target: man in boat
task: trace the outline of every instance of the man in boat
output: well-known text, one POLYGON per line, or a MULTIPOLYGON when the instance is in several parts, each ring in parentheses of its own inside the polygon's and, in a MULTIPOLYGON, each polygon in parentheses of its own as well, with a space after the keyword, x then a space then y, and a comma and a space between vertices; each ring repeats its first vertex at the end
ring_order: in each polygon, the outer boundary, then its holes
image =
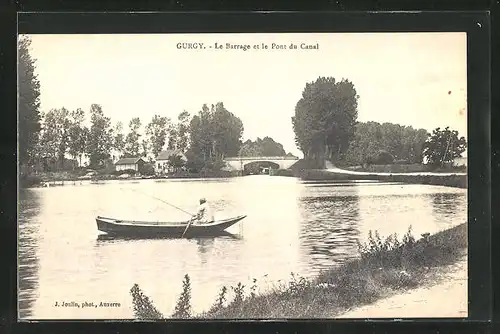
POLYGON ((200 206, 198 208, 197 214, 194 215, 192 219, 194 224, 205 224, 210 223, 214 221, 214 215, 212 210, 205 198, 201 198, 199 202, 200 202, 200 206))

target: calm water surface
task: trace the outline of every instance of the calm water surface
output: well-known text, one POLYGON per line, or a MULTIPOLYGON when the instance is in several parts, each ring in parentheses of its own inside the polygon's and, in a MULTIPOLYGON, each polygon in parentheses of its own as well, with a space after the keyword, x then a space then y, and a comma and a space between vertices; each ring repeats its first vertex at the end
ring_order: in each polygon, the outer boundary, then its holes
POLYGON ((250 176, 238 178, 211 180, 116 181, 104 184, 86 183, 68 186, 22 190, 20 194, 19 238, 19 314, 22 319, 60 319, 64 318, 133 319, 132 301, 129 290, 136 282, 166 316, 171 314, 182 288, 183 275, 190 274, 192 290, 192 305, 195 312, 206 310, 214 301, 221 286, 235 285, 240 282, 249 288, 256 277, 259 291, 264 291, 281 280, 288 281, 291 272, 310 277, 325 269, 357 256, 357 241, 365 242, 370 230, 378 230, 381 236, 397 233, 402 236, 411 224, 415 236, 428 232, 433 233, 464 222, 467 218, 466 190, 435 186, 374 183, 306 183, 295 178, 260 176, 250 176), (206 239, 149 239, 141 240, 103 239, 96 228, 95 217, 100 215, 126 219, 173 221, 187 219, 185 214, 148 196, 155 196, 189 211, 196 210, 199 196, 207 197, 214 209, 216 219, 246 214, 247 218, 229 229, 235 236, 206 239), (54 307, 56 302, 86 302, 97 304, 101 302, 120 303, 120 307, 104 308, 54 307))

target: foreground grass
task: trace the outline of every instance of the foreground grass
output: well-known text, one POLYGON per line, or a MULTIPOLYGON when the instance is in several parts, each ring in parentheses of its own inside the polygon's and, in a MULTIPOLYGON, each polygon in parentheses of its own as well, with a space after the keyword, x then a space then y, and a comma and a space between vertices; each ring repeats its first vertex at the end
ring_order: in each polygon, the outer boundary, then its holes
MULTIPOLYGON (((289 318, 332 317, 349 309, 371 303, 377 300, 434 281, 437 272, 431 269, 445 266, 458 261, 467 249, 467 228, 465 223, 433 235, 425 234, 417 241, 413 236, 410 228, 400 241, 396 234, 382 240, 376 232, 369 235, 368 243, 359 245, 360 258, 324 272, 311 281, 292 273, 290 281, 286 284, 280 284, 264 294, 256 294, 257 280, 253 279, 253 284, 249 289, 249 294, 245 294, 245 286, 240 283, 231 288, 235 296, 230 302, 226 301, 228 288, 223 286, 217 299, 209 310, 197 315, 192 315, 190 303, 191 293, 189 275, 185 276, 181 293, 172 318, 203 318, 226 319, 249 318, 289 318)), ((136 318, 141 319, 165 319, 135 283, 131 290, 136 318)))

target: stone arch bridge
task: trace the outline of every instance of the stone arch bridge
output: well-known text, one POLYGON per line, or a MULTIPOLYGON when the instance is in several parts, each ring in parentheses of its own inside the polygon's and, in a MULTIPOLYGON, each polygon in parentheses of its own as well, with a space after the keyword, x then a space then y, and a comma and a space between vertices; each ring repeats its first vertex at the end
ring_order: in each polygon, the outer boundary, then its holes
POLYGON ((223 160, 226 162, 226 169, 232 171, 243 171, 246 165, 253 163, 259 162, 266 163, 270 163, 273 165, 277 166, 278 169, 287 169, 294 165, 299 159, 295 157, 282 157, 276 156, 278 157, 228 157, 223 160))

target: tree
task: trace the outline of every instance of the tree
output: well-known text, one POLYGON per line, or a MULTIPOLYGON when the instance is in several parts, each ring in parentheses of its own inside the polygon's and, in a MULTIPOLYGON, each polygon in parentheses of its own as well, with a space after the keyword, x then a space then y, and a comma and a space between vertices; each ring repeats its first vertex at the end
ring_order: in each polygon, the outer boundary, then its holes
POLYGON ((353 165, 359 165, 365 163, 374 163, 377 158, 378 151, 386 151, 392 155, 396 160, 408 163, 422 163, 422 147, 428 136, 426 129, 414 129, 410 126, 402 126, 397 124, 387 123, 382 124, 375 122, 359 122, 355 127, 354 138, 349 146, 348 151, 344 154, 343 159, 345 163, 353 165))
POLYGON ((168 124, 169 126, 170 121, 167 117, 163 117, 159 115, 155 115, 152 119, 150 123, 146 127, 146 134, 148 137, 151 145, 151 149, 152 153, 156 158, 161 151, 162 151, 165 145, 167 138, 168 124))
POLYGON ((71 121, 69 117, 70 114, 68 110, 64 108, 58 109, 52 109, 44 115, 44 120, 40 140, 40 144, 42 148, 41 152, 42 158, 48 159, 53 163, 57 162, 60 169, 64 168, 64 163, 65 155, 68 151, 70 140, 71 121))
POLYGON ((82 109, 78 108, 78 109, 70 113, 69 130, 69 153, 73 158, 78 160, 81 167, 81 162, 82 156, 85 152, 85 148, 88 140, 89 131, 83 124, 85 117, 85 113, 82 109))
POLYGON ((201 157, 204 162, 211 161, 221 160, 226 156, 236 156, 241 146, 241 138, 243 131, 243 124, 241 120, 225 108, 222 101, 213 106, 209 109, 207 105, 203 105, 201 111, 191 119, 189 130, 190 138, 190 149, 192 153, 201 157))
POLYGON ((448 126, 442 131, 438 126, 433 132, 429 139, 423 144, 423 155, 429 164, 435 166, 451 162, 456 158, 461 157, 463 152, 465 152, 467 143, 464 137, 459 137, 457 130, 450 130, 448 126))
POLYGON ((185 167, 191 172, 199 172, 204 167, 205 163, 205 162, 201 156, 196 154, 193 151, 189 150, 185 153, 187 160, 185 164, 185 167))
POLYGON ((180 155, 172 155, 170 156, 169 156, 167 164, 169 165, 169 167, 173 168, 175 172, 176 172, 180 169, 185 166, 185 162, 184 161, 180 155))
POLYGON ((263 139, 257 138, 255 142, 248 140, 243 143, 239 152, 239 156, 262 156, 266 157, 273 156, 286 156, 286 153, 284 149, 282 144, 275 142, 272 138, 268 137, 264 137, 263 139))
POLYGON ((241 139, 243 132, 243 124, 241 120, 235 116, 225 108, 222 102, 218 102, 213 109, 211 123, 211 127, 213 139, 213 146, 212 150, 215 160, 223 160, 225 156, 236 156, 238 153, 241 146, 241 139))
POLYGON ((168 131, 168 146, 167 144, 168 149, 173 150, 177 148, 177 145, 178 135, 176 126, 173 124, 169 124, 168 131))
POLYGON ((358 96, 353 84, 345 79, 339 82, 332 77, 320 77, 314 82, 307 83, 302 93, 302 97, 297 103, 292 121, 297 146, 304 154, 304 158, 315 160, 318 165, 324 165, 324 159, 340 159, 342 153, 346 152, 354 136, 355 126, 358 112, 357 107, 358 96))
POLYGON ((140 152, 140 137, 139 130, 141 126, 141 122, 139 118, 135 117, 136 118, 132 118, 129 124, 129 132, 127 135, 125 142, 125 151, 124 156, 129 157, 137 157, 140 152))
POLYGON ((113 129, 113 143, 112 147, 118 155, 118 159, 122 157, 125 147, 125 143, 123 131, 123 125, 121 122, 117 122, 114 128, 113 129))
MULTIPOLYGON (((146 137, 141 141, 140 154, 140 155, 144 157, 148 157, 149 156, 150 148, 151 147, 149 139, 146 137)), ((149 161, 152 161, 151 158, 152 157, 149 157, 149 161)))
POLYGON ((110 158, 110 153, 113 142, 110 117, 105 117, 101 106, 97 104, 92 104, 90 109, 91 119, 91 124, 87 148, 87 150, 90 160, 90 166, 95 168, 100 167, 104 164, 106 160, 110 158))
POLYGON ((189 144, 189 130, 190 114, 186 111, 184 111, 179 114, 178 119, 178 123, 176 132, 177 136, 177 149, 181 150, 182 152, 186 152, 187 149, 189 144))
POLYGON ((191 153, 200 157, 204 161, 210 159, 212 154, 211 125, 211 115, 208 106, 204 104, 201 111, 191 119, 189 132, 190 134, 190 149, 191 153))
POLYGON ((62 135, 60 131, 60 128, 57 123, 57 117, 55 109, 51 109, 48 113, 43 114, 43 121, 42 130, 40 134, 40 139, 39 143, 40 149, 40 156, 45 162, 49 162, 53 163, 57 161, 58 154, 59 144, 62 139, 62 135))
POLYGON ((40 95, 40 84, 35 73, 35 60, 30 56, 29 48, 31 44, 31 40, 27 37, 20 37, 18 44, 18 94, 19 102, 18 109, 19 124, 18 122, 19 144, 19 163, 22 165, 32 163, 41 128, 41 117, 39 109, 40 105, 39 97, 40 95))

